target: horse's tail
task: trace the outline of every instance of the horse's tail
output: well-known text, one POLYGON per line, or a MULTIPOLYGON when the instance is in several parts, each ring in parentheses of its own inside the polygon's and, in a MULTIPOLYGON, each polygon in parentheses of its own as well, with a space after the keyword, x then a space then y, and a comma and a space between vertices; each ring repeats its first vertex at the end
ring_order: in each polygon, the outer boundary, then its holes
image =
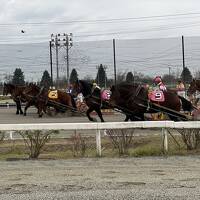
POLYGON ((182 106, 183 111, 186 111, 191 112, 194 108, 194 107, 191 102, 186 99, 183 97, 178 95, 179 99, 181 100, 182 106))

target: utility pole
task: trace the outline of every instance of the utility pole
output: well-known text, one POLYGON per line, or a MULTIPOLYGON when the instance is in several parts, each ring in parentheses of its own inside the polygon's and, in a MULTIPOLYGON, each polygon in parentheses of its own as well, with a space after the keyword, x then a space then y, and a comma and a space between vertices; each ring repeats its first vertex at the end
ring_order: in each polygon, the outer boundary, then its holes
POLYGON ((64 34, 65 37, 66 35, 66 43, 63 44, 66 46, 66 55, 67 69, 67 83, 69 86, 69 50, 73 45, 72 40, 72 36, 73 36, 71 32, 68 36, 68 34, 64 34))
POLYGON ((97 84, 99 87, 99 70, 100 66, 96 66, 97 72, 97 84))
POLYGON ((171 74, 171 67, 167 67, 169 68, 169 77, 171 74))
POLYGON ((169 71, 169 80, 171 86, 171 67, 168 67, 169 71))
POLYGON ((114 68, 114 82, 116 86, 116 62, 115 49, 115 39, 113 39, 113 54, 114 68))
POLYGON ((184 85, 185 83, 185 73, 184 75, 185 67, 185 61, 184 48, 184 36, 182 36, 182 54, 183 68, 183 78, 182 76, 183 80, 184 85))
POLYGON ((58 41, 57 34, 55 40, 56 54, 56 65, 57 79, 57 83, 59 79, 59 70, 58 57, 58 41))
POLYGON ((105 77, 104 88, 108 87, 107 86, 107 78, 106 74, 107 66, 103 66, 105 73, 105 77))
MULTIPOLYGON (((54 35, 55 34, 51 34, 51 47, 55 47, 56 53, 56 63, 57 85, 58 87, 58 81, 60 77, 59 76, 59 57, 58 59, 59 51, 59 47, 62 48, 62 47, 66 48, 66 57, 65 55, 67 68, 66 72, 67 72, 66 76, 67 80, 67 84, 69 85, 69 49, 73 46, 72 41, 72 33, 68 34, 64 33, 65 34, 60 34, 61 33, 54 35)), ((52 78, 53 80, 53 76, 52 74, 52 78)), ((52 57, 51 55, 51 57, 50 60, 52 57)), ((51 59, 50 62, 51 64, 51 59)))
POLYGON ((49 48, 50 52, 50 71, 51 73, 50 72, 51 76, 51 86, 53 86, 53 72, 52 59, 52 43, 53 42, 49 41, 49 46, 50 50, 49 48))

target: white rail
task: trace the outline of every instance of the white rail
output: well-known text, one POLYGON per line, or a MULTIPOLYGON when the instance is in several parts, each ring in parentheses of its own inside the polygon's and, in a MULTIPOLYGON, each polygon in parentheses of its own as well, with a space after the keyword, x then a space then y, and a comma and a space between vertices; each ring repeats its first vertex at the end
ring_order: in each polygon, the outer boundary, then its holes
POLYGON ((162 128, 163 140, 163 142, 165 150, 169 149, 168 148, 167 133, 166 129, 169 128, 179 129, 186 128, 188 129, 193 128, 200 128, 200 121, 181 122, 165 121, 139 121, 137 122, 117 122, 95 123, 45 123, 33 124, 35 123, 29 124, 0 124, 0 131, 11 131, 28 130, 96 130, 96 139, 97 153, 100 157, 101 155, 101 139, 100 130, 111 129, 119 129, 150 128, 162 128))

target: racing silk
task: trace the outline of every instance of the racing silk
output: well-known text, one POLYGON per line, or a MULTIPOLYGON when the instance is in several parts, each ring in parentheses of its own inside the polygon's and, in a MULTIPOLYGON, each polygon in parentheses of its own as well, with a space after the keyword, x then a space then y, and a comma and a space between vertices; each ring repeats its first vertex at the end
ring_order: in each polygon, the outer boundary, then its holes
POLYGON ((167 89, 165 85, 161 82, 158 84, 159 89, 162 91, 166 91, 167 89))

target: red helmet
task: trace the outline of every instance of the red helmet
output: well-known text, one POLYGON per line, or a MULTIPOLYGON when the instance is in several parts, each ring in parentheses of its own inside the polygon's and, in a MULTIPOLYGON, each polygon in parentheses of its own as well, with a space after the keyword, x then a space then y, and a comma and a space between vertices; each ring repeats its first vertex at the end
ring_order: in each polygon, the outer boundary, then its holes
POLYGON ((158 83, 162 82, 161 76, 156 76, 154 79, 154 83, 158 84, 158 83))

